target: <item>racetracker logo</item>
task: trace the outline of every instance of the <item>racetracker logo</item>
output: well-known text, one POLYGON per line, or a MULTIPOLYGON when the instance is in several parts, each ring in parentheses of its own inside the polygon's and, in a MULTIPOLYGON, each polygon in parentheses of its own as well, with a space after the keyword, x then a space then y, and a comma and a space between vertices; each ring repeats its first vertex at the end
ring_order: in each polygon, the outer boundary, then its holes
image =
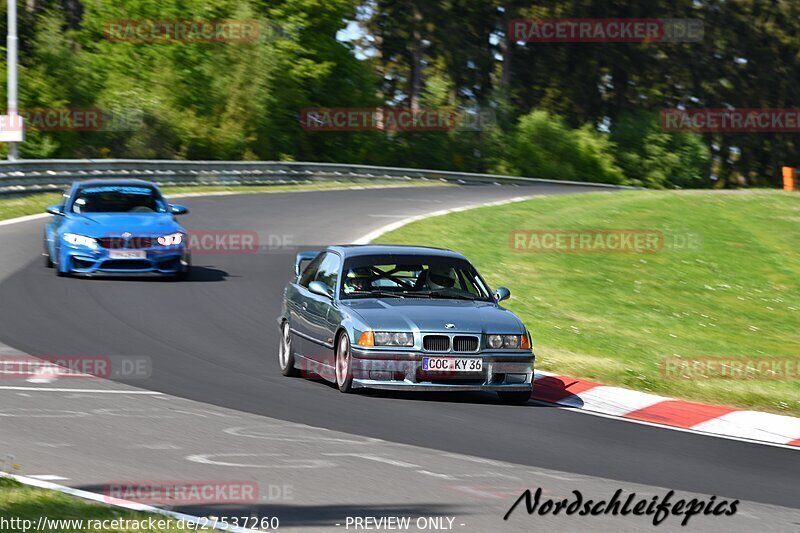
POLYGON ((103 494, 107 503, 116 503, 121 500, 132 501, 149 505, 188 505, 211 504, 251 504, 259 501, 259 486, 253 481, 202 481, 160 480, 158 481, 115 481, 104 485, 103 494))
MULTIPOLYGON (((445 368, 440 365, 436 368, 418 368, 421 363, 411 360, 372 360, 366 363, 359 359, 354 359, 350 371, 354 379, 389 381, 403 381, 409 376, 419 375, 423 380, 428 379, 444 380, 462 377, 466 374, 455 369, 457 358, 441 356, 432 359, 442 360, 446 359, 452 362, 452 366, 445 368)), ((319 377, 332 381, 336 379, 335 368, 335 363, 332 359, 326 363, 310 360, 303 358, 296 363, 295 367, 302 377, 309 378, 315 378, 319 377)), ((459 362, 464 366, 463 370, 469 370, 464 362, 459 362)), ((480 373, 479 369, 472 373, 480 373)))
POLYGON ((661 371, 665 378, 672 380, 800 380, 800 357, 686 357, 672 356, 662 359, 661 371))
POLYGON ((518 230, 510 232, 509 243, 512 251, 522 253, 657 253, 663 249, 665 240, 663 232, 656 230, 518 230))
POLYGON ((143 111, 134 109, 106 110, 94 107, 88 108, 31 108, 19 109, 6 115, 0 116, 0 131, 19 131, 30 130, 55 132, 64 131, 128 131, 136 129, 143 123, 143 111))
POLYGON ((105 23, 104 34, 106 39, 117 42, 156 43, 180 42, 191 43, 216 43, 223 42, 236 43, 255 42, 259 40, 259 23, 254 20, 118 20, 105 23))
POLYGON ((703 21, 694 19, 620 19, 560 18, 558 19, 514 19, 509 23, 508 36, 512 42, 553 43, 624 43, 647 42, 701 42, 704 34, 703 21))
POLYGON ((225 254, 256 254, 259 250, 259 235, 256 231, 234 230, 201 230, 199 231, 189 231, 187 235, 187 242, 188 250, 194 254, 202 255, 225 254))
POLYGON ((24 355, 25 356, 6 356, 0 357, 0 379, 23 379, 28 381, 45 383, 61 379, 74 379, 97 378, 125 380, 134 379, 146 379, 152 376, 152 359, 146 356, 42 356, 36 357, 24 355))
POLYGON ((726 133, 800 133, 800 108, 780 109, 776 108, 750 108, 730 109, 708 108, 680 109, 670 108, 662 110, 660 117, 661 126, 664 131, 673 132, 726 133))
POLYGON ((300 125, 304 130, 312 132, 347 132, 370 131, 404 132, 482 131, 496 122, 494 111, 488 110, 459 110, 452 108, 425 108, 417 109, 394 107, 367 107, 365 108, 307 108, 302 110, 300 116, 300 125))

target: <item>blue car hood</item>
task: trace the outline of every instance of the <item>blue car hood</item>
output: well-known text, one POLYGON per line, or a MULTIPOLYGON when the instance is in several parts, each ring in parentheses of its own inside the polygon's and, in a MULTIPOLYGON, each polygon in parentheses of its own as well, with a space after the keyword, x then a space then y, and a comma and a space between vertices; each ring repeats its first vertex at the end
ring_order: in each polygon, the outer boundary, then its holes
POLYGON ((513 313, 490 302, 459 300, 433 299, 371 299, 349 300, 342 302, 363 319, 369 328, 379 331, 411 331, 416 328, 423 332, 525 334, 524 325, 513 313), (447 329, 444 324, 454 324, 455 328, 447 329))
POLYGON ((173 215, 168 213, 93 213, 83 214, 71 213, 66 215, 66 221, 60 228, 65 232, 72 232, 94 238, 117 235, 127 231, 133 235, 158 236, 185 230, 174 220, 173 215))

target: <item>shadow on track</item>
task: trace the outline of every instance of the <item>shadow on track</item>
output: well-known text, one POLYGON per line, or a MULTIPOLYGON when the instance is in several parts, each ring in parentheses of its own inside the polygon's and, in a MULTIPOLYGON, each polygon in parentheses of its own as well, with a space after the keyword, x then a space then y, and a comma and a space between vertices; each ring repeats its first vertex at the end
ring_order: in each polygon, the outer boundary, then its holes
MULTIPOLYGON (((459 520, 471 514, 467 506, 432 504, 428 503, 412 504, 349 504, 309 505, 280 503, 266 504, 201 504, 172 506, 160 504, 154 506, 176 512, 201 517, 215 516, 220 517, 240 517, 240 521, 249 516, 254 522, 258 519, 276 517, 280 520, 280 528, 293 527, 316 527, 333 526, 345 523, 348 517, 412 517, 412 522, 415 517, 458 516, 459 520)), ((74 486, 75 489, 102 495, 106 493, 107 487, 102 485, 74 486)), ((9 510, 13 517, 14 511, 13 505, 9 510)), ((146 501, 141 503, 153 505, 146 501)))
MULTIPOLYGON (((519 405, 504 404, 494 392, 433 391, 429 392, 423 391, 400 391, 360 388, 353 391, 352 395, 360 397, 411 402, 455 403, 457 404, 496 405, 510 408, 539 407, 537 408, 558 407, 552 404, 542 400, 536 384, 534 390, 534 395, 528 403, 519 405)), ((316 383, 320 386, 328 388, 334 394, 339 394, 338 388, 331 382, 315 376, 307 376, 295 378, 316 383)), ((566 392, 565 396, 573 398, 570 402, 570 407, 579 407, 583 404, 578 397, 566 392)), ((546 388, 551 389, 556 386, 552 383, 548 383, 546 388)), ((570 385, 559 381, 565 389, 570 385)))
MULTIPOLYGON (((98 275, 74 275, 70 277, 75 279, 91 281, 140 282, 176 282, 172 278, 155 274, 151 275, 127 276, 119 275, 102 274, 98 275)), ((224 281, 230 276, 226 271, 210 267, 193 265, 189 278, 180 281, 180 283, 207 282, 217 282, 224 281)))

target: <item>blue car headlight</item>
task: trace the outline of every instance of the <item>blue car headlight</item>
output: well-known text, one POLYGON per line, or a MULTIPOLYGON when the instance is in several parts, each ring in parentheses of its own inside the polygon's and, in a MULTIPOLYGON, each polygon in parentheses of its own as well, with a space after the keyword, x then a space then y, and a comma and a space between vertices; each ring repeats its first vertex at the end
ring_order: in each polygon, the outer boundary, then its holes
POLYGON ((96 239, 90 237, 72 233, 64 233, 63 236, 64 241, 73 246, 81 246, 96 249, 98 246, 96 239))
POLYGON ((376 332, 374 334, 374 341, 376 346, 395 346, 410 347, 414 345, 413 333, 397 332, 376 332))
POLYGON ((158 243, 163 246, 175 246, 179 245, 183 242, 184 238, 184 234, 179 232, 159 237, 157 240, 158 243))

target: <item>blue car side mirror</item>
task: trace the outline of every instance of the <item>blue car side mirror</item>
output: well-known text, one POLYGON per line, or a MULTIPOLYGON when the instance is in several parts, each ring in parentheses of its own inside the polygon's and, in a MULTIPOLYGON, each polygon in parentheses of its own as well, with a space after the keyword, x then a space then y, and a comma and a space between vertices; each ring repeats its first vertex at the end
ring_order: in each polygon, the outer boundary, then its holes
POLYGON ((46 208, 46 212, 52 215, 57 216, 64 216, 64 206, 62 205, 54 205, 46 208))
POLYGON ((189 209, 187 207, 180 205, 174 204, 170 204, 169 206, 170 212, 174 215, 183 215, 189 213, 189 209))

